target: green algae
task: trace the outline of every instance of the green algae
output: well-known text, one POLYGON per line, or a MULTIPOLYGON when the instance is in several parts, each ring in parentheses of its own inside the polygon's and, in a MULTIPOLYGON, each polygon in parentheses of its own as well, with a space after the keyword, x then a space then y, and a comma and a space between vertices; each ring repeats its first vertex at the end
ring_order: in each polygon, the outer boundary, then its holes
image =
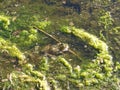
POLYGON ((62 31, 67 33, 71 33, 80 38, 85 42, 86 42, 90 45, 99 50, 99 52, 103 53, 102 52, 108 53, 108 47, 105 42, 102 41, 97 38, 97 37, 86 32, 82 29, 78 29, 74 27, 64 27, 66 26, 62 27, 61 31, 62 29, 62 31))
MULTIPOLYGON (((84 65, 82 68, 79 64, 77 65, 72 66, 65 57, 61 56, 56 58, 56 61, 52 59, 46 58, 44 57, 40 59, 41 61, 42 62, 38 64, 39 69, 36 69, 34 68, 35 66, 27 61, 27 59, 23 53, 18 49, 16 45, 9 41, 4 39, 1 36, 0 40, 1 42, 0 47, 1 51, 6 52, 12 56, 12 57, 16 57, 18 58, 18 62, 21 66, 22 71, 13 71, 8 79, 8 81, 4 82, 4 89, 12 88, 15 89, 22 89, 24 90, 34 88, 38 88, 38 90, 49 90, 53 88, 56 90, 60 89, 64 87, 64 88, 68 85, 65 83, 69 82, 71 84, 68 88, 72 85, 76 88, 80 88, 85 86, 89 86, 97 84, 100 84, 101 82, 105 82, 108 80, 114 81, 115 79, 113 75, 114 72, 113 71, 117 72, 119 69, 119 62, 117 65, 114 71, 114 65, 112 60, 112 56, 109 53, 107 44, 95 36, 91 34, 86 32, 85 30, 76 28, 74 27, 68 27, 64 26, 61 30, 64 32, 71 34, 71 33, 82 40, 82 41, 87 43, 90 47, 91 46, 99 51, 96 55, 97 55, 96 58, 90 61, 89 61, 88 65, 84 65), (53 83, 52 87, 50 86, 49 82, 53 83), (55 65, 58 64, 59 68, 57 68, 57 65, 55 65), (55 66, 57 69, 54 71, 55 66), (61 85, 65 84, 64 83, 66 84, 62 87, 61 85), (51 63, 57 63, 55 64, 50 64, 51 63), (60 84, 61 88, 58 87, 60 84), (52 71, 50 73, 50 70, 54 70, 52 71), (55 72, 57 73, 52 73, 55 72), (60 82, 62 81, 63 83, 60 82), (52 81, 51 79, 52 77, 52 81)), ((23 30, 20 34, 20 38, 24 38, 23 41, 19 41, 19 38, 18 40, 18 42, 23 42, 23 44, 21 44, 21 46, 23 45, 24 46, 24 39, 26 38, 28 38, 23 36, 28 36, 29 39, 33 42, 28 45, 28 46, 32 44, 33 43, 35 39, 38 40, 36 39, 38 38, 34 38, 37 33, 38 32, 33 29, 30 29, 29 32, 27 30, 23 30)), ((18 44, 16 43, 19 47, 19 43, 18 44)), ((30 41, 28 40, 27 40, 28 42, 30 41)))
MULTIPOLYGON (((9 44, 6 44, 6 48, 1 48, 2 51, 4 49, 4 51, 9 52, 10 56, 18 58, 20 62, 19 63, 22 67, 22 71, 13 71, 10 75, 10 81, 3 82, 4 84, 4 89, 9 89, 11 88, 15 90, 27 90, 34 89, 43 90, 47 90, 51 89, 58 90, 70 89, 70 88, 74 90, 76 89, 81 90, 82 86, 85 90, 85 87, 90 86, 100 85, 101 82, 103 84, 106 83, 106 86, 108 81, 112 82, 119 78, 113 73, 115 73, 119 74, 120 67, 119 69, 120 64, 118 63, 114 64, 116 65, 115 67, 112 60, 112 56, 109 53, 107 44, 93 35, 89 33, 82 29, 76 28, 67 27, 68 29, 65 26, 65 30, 67 30, 71 33, 75 35, 78 38, 82 39, 82 41, 88 44, 88 47, 91 46, 99 51, 96 58, 91 60, 92 61, 87 61, 86 66, 85 64, 83 68, 79 65, 81 62, 78 63, 78 65, 73 65, 69 60, 69 59, 63 56, 59 57, 56 58, 58 59, 53 60, 47 57, 40 58, 37 62, 42 62, 39 64, 39 69, 33 64, 29 63, 29 59, 28 61, 26 57, 21 63, 21 58, 22 60, 24 56, 23 57, 24 50, 18 50, 23 47, 27 47, 32 44, 34 44, 37 42, 42 43, 42 41, 37 40, 36 33, 39 33, 33 29, 30 28, 33 22, 36 22, 36 20, 30 20, 27 15, 24 17, 18 17, 19 20, 16 20, 15 25, 19 27, 15 27, 16 29, 22 27, 23 31, 22 30, 20 34, 20 38, 19 40, 16 36, 16 39, 12 38, 11 41, 2 38, 5 36, 1 37, 1 40, 5 42, 9 42, 9 44), (28 37, 28 41, 30 40, 31 42, 27 44, 23 44, 25 38, 26 40, 27 36, 27 35, 31 35, 28 37), (22 41, 21 38, 24 38, 22 41), (19 49, 16 47, 19 46, 19 49), (27 22, 26 20, 25 18, 27 18, 27 22), (23 63, 24 61, 25 59, 25 63, 23 63), (12 43, 14 42, 15 44, 12 43)), ((32 25, 37 25, 42 29, 46 29, 43 27, 47 25, 44 25, 44 22, 38 21, 38 24, 34 24, 32 25), (40 24, 41 26, 38 25, 40 24)), ((24 7, 24 12, 28 12, 24 7)), ((55 28, 51 28, 49 29, 53 29, 55 28)), ((67 24, 64 22, 63 22, 63 23, 67 24)), ((49 24, 50 23, 46 24, 49 25, 49 24)), ((53 10, 49 11, 50 12, 53 10)))
POLYGON ((24 57, 23 53, 16 47, 17 46, 11 43, 9 42, 11 41, 7 41, 2 38, 0 38, 0 45, 1 53, 2 53, 6 52, 7 53, 12 57, 17 57, 19 60, 20 58, 19 63, 21 63, 21 65, 23 61, 21 60, 24 60, 25 56, 24 57))
POLYGON ((99 83, 101 79, 102 80, 104 81, 107 78, 105 77, 110 78, 111 78, 113 74, 113 67, 114 69, 113 64, 112 57, 109 53, 107 44, 99 39, 95 36, 86 32, 82 29, 78 29, 74 27, 62 27, 62 31, 67 33, 71 33, 77 37, 81 39, 85 42, 89 44, 89 45, 94 47, 94 48, 98 49, 99 53, 97 55, 96 59, 94 59, 92 63, 91 61, 88 66, 87 65, 86 65, 83 69, 82 67, 82 72, 78 72, 81 73, 79 77, 83 77, 84 78, 83 83, 86 85, 90 85, 94 83, 99 83), (86 66, 88 67, 86 69, 86 66))
POLYGON ((9 17, 1 16, 0 16, 0 25, 1 29, 8 29, 9 24, 10 26, 10 22, 8 18, 9 17))
POLYGON ((63 66, 64 64, 65 66, 69 71, 71 74, 72 72, 72 66, 63 58, 59 58, 59 60, 62 64, 63 62, 63 66))

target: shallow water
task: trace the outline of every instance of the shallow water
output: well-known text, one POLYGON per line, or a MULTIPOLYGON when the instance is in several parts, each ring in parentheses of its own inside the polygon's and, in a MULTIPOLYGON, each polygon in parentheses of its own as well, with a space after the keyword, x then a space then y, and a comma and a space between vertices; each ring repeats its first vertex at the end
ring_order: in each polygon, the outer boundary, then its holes
MULTIPOLYGON (((73 66, 80 65, 81 67, 87 65, 92 59, 96 58, 96 53, 98 53, 98 50, 96 50, 91 46, 87 45, 87 43, 83 41, 71 34, 67 34, 63 33, 60 30, 61 25, 74 26, 78 28, 83 28, 88 32, 95 35, 96 36, 102 40, 104 40, 100 35, 102 27, 99 26, 97 21, 98 19, 98 11, 99 11, 105 8, 105 10, 108 9, 113 15, 114 20, 115 18, 115 25, 112 26, 118 26, 120 25, 119 20, 120 22, 119 14, 118 9, 119 11, 119 5, 114 2, 115 3, 110 2, 107 7, 97 6, 93 6, 98 4, 98 2, 92 3, 92 8, 90 3, 85 3, 88 1, 82 1, 77 4, 81 4, 81 10, 80 14, 73 9, 75 8, 69 7, 63 7, 62 2, 63 1, 59 1, 55 0, 55 1, 50 0, 55 4, 47 4, 42 0, 27 0, 29 1, 21 0, 13 0, 5 1, 5 0, 0 2, 0 7, 1 13, 4 13, 4 15, 11 16, 12 20, 16 22, 15 25, 18 27, 13 27, 14 31, 18 30, 20 31, 26 29, 27 29, 31 26, 34 26, 37 20, 40 21, 46 20, 47 21, 51 21, 52 23, 49 27, 45 28, 45 31, 55 37, 63 43, 68 43, 71 49, 82 58, 83 58, 83 62, 79 61, 77 57, 69 53, 63 53, 62 56, 66 58, 70 63, 73 66)), ((2 57, 1 56, 0 65, 1 70, 0 75, 2 79, 7 78, 7 74, 14 70, 19 69, 19 66, 16 65, 14 58, 10 58, 2 57)), ((105 38, 108 37, 110 41, 107 41, 112 50, 111 53, 114 57, 115 59, 119 60, 119 45, 120 47, 119 38, 119 30, 117 34, 112 31, 108 33, 110 35, 108 36, 104 36, 105 38), (118 39, 114 39, 114 37, 116 38, 118 39)), ((28 53, 28 57, 30 58, 29 62, 37 65, 39 63, 39 59, 43 57, 38 54, 34 55, 34 48, 36 44, 36 43, 29 47, 20 47, 20 45, 17 46, 24 52, 27 51, 28 53)), ((49 44, 53 44, 51 45, 57 44, 56 41, 41 33, 39 33, 39 39, 37 43, 42 48, 49 44)), ((106 31, 102 30, 102 34, 105 35, 106 31)), ((53 65, 53 60, 49 62, 53 65)), ((57 69, 56 72, 60 72, 57 69)), ((57 64, 57 60, 56 62, 54 64, 57 64)), ((51 67, 53 70, 54 71, 53 67, 51 67)), ((102 2, 101 5, 103 4, 102 2)))

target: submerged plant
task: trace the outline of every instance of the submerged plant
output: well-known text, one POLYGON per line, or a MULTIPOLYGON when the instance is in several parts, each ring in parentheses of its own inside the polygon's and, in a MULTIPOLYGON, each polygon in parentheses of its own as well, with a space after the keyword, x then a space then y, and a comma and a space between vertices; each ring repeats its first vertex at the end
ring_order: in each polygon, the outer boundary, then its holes
POLYGON ((29 30, 22 30, 19 34, 18 36, 13 36, 12 39, 16 44, 17 42, 17 45, 23 49, 28 48, 35 45, 38 40, 38 33, 35 29, 31 29, 29 30))
POLYGON ((0 35, 6 38, 10 38, 11 37, 10 33, 11 35, 11 29, 9 29, 10 22, 9 17, 4 16, 0 15, 0 35))
MULTIPOLYGON (((28 63, 28 64, 23 65, 24 71, 23 72, 19 71, 13 71, 10 75, 9 82, 7 81, 8 82, 4 82, 6 83, 4 84, 9 83, 9 87, 10 86, 9 88, 14 88, 12 89, 19 90, 19 89, 28 90, 33 88, 37 88, 39 90, 50 90, 50 86, 49 86, 45 76, 41 73, 38 71, 34 70, 32 65, 28 63)), ((3 87, 6 89, 8 88, 8 86, 7 85, 3 87)))
POLYGON ((113 21, 114 21, 110 13, 110 12, 101 11, 101 15, 102 14, 99 19, 99 21, 98 21, 100 26, 104 26, 102 27, 106 30, 110 29, 111 25, 113 25, 113 21))
POLYGON ((19 59, 19 63, 22 64, 24 61, 25 57, 21 51, 16 47, 17 46, 13 44, 9 41, 5 40, 4 39, 0 37, 0 47, 1 53, 7 52, 11 57, 17 57, 19 59))
POLYGON ((7 30, 9 25, 10 25, 10 20, 7 18, 9 17, 3 16, 1 14, 0 19, 0 28, 4 30, 7 30))
POLYGON ((113 24, 113 20, 114 21, 112 17, 110 12, 106 11, 108 12, 104 11, 102 11, 100 12, 101 16, 100 15, 99 19, 98 23, 101 28, 102 26, 101 30, 102 29, 100 32, 100 36, 105 40, 109 40, 109 33, 113 24), (106 35, 103 34, 104 32, 105 34, 106 35))
MULTIPOLYGON (((25 57, 24 52, 22 52, 16 47, 23 48, 30 47, 40 42, 38 42, 39 37, 38 30, 31 28, 27 30, 21 30, 18 35, 14 36, 12 36, 12 39, 4 39, 4 37, 0 37, 0 49, 2 54, 2 52, 6 52, 12 57, 17 57, 18 61, 19 66, 20 64, 21 70, 18 70, 20 71, 15 70, 9 74, 8 80, 4 82, 3 83, 3 89, 24 90, 34 90, 32 89, 39 90, 61 90, 65 89, 72 90, 73 88, 77 90, 82 88, 81 87, 89 86, 98 85, 110 82, 110 83, 113 82, 118 83, 119 81, 119 76, 120 64, 117 62, 115 67, 114 65, 112 57, 109 52, 109 48, 107 44, 106 43, 95 36, 87 32, 83 29, 75 28, 77 27, 72 27, 64 26, 61 31, 70 34, 72 34, 84 42, 87 43, 88 47, 92 47, 97 50, 98 50, 95 57, 91 61, 89 60, 86 64, 86 65, 81 66, 81 61, 78 61, 77 65, 71 62, 75 60, 74 58, 72 61, 63 55, 54 57, 53 58, 45 56, 41 56, 43 55, 39 54, 40 58, 35 57, 36 61, 37 61, 37 65, 31 64, 30 59, 30 58, 25 57)), ((33 24, 37 26, 41 29, 44 29, 46 26, 50 24, 50 22, 46 21, 41 22, 37 22, 33 24)), ((105 28, 108 28, 107 23, 105 28)), ((33 26, 28 26, 31 27, 33 26)), ((75 59, 78 60, 80 59, 75 59)))
MULTIPOLYGON (((82 29, 78 29, 74 27, 70 27, 64 26, 63 28, 62 26, 62 31, 68 33, 72 34, 81 39, 88 44, 96 49, 98 49, 99 53, 97 53, 97 55, 96 59, 95 59, 90 62, 89 61, 89 65, 86 65, 86 66, 81 69, 83 70, 79 70, 79 74, 78 75, 78 71, 76 72, 77 71, 73 71, 72 76, 72 78, 81 79, 82 79, 82 80, 78 82, 82 82, 85 85, 90 85, 100 83, 102 80, 102 82, 106 82, 109 78, 110 81, 110 78, 112 83, 112 79, 114 82, 114 73, 113 75, 114 71, 113 73, 114 69, 114 65, 112 60, 112 56, 109 53, 107 44, 99 39, 95 36, 86 32, 82 29), (77 73, 77 77, 76 76, 77 73), (78 76, 79 75, 79 78, 78 76)), ((73 82, 75 80, 69 80, 73 82)), ((78 85, 79 87, 79 83, 77 83, 78 85)))

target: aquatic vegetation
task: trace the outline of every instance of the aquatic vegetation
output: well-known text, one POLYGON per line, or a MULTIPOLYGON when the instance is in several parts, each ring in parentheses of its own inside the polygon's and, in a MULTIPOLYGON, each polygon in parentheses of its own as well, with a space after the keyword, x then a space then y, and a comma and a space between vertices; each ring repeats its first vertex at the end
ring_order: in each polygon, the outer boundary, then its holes
POLYGON ((7 18, 9 17, 3 16, 1 14, 0 19, 0 28, 5 30, 9 28, 8 27, 10 24, 10 20, 7 18))
MULTIPOLYGON (((63 89, 72 90, 91 90, 96 89, 94 90, 102 89, 102 87, 105 87, 105 89, 111 89, 116 90, 117 86, 119 90, 119 88, 120 78, 119 80, 120 74, 120 63, 118 62, 113 62, 114 60, 111 55, 109 51, 109 47, 108 43, 105 42, 83 29, 79 28, 83 25, 85 25, 86 29, 90 28, 88 23, 89 21, 87 17, 87 20, 85 15, 85 24, 83 19, 82 21, 83 13, 79 20, 76 14, 74 19, 67 20, 65 19, 61 16, 62 19, 53 16, 54 12, 52 10, 59 12, 58 9, 53 6, 50 9, 47 5, 44 9, 44 3, 42 6, 38 2, 37 8, 32 6, 33 10, 31 10, 31 7, 28 11, 28 7, 23 5, 23 7, 21 2, 20 5, 21 9, 22 7, 21 13, 17 12, 18 17, 14 21, 10 21, 9 17, 3 16, 2 17, 8 18, 6 19, 1 19, 0 17, 0 37, 0 50, 1 50, 0 54, 6 54, 13 58, 17 59, 19 64, 14 67, 15 69, 11 72, 7 73, 7 77, 5 79, 0 77, 0 89, 7 90, 11 89, 14 90, 65 90, 63 89), (33 28, 34 26, 38 27, 38 28, 49 32, 53 34, 54 35, 59 36, 56 38, 62 38, 62 35, 64 35, 63 39, 70 38, 66 36, 64 36, 68 34, 63 34, 60 36, 58 31, 54 31, 60 29, 59 26, 66 25, 70 22, 70 21, 74 23, 74 25, 67 26, 63 26, 62 28, 62 32, 66 32, 66 33, 74 35, 75 39, 79 40, 80 38, 80 43, 84 42, 83 44, 87 45, 87 48, 91 47, 96 50, 96 53, 94 57, 90 60, 85 59, 80 56, 81 60, 87 63, 82 63, 77 57, 76 59, 77 56, 72 54, 66 53, 58 56, 56 55, 50 57, 48 56, 43 55, 39 53, 39 49, 36 49, 37 54, 33 49, 38 46, 40 49, 46 46, 46 44, 42 44, 45 42, 49 43, 50 39, 49 41, 46 41, 50 38, 43 37, 42 33, 38 30, 33 28), (53 22, 49 21, 51 17, 52 15, 54 19, 53 22), (44 12, 45 16, 41 16, 44 12), (46 14, 50 14, 50 17, 47 15, 46 14), (11 23, 9 23, 5 21, 9 21, 11 23), (80 23, 76 21, 80 21, 82 23, 80 23), (1 83, 1 78, 2 80, 2 86, 1 83), (33 15, 34 11, 35 13, 33 17, 33 15), (30 56, 29 54, 31 54, 31 58, 30 56), (49 8, 48 10, 46 9, 49 8)), ((109 30, 113 35, 113 31, 117 36, 119 33, 119 26, 114 28, 112 26, 113 23, 110 12, 101 12, 101 14, 98 22, 94 22, 99 24, 100 30, 108 32, 107 31, 109 30)), ((91 2, 95 5, 99 4, 101 6, 108 5, 106 4, 111 2, 109 1, 105 1, 101 2, 101 1, 94 0, 91 2)), ((119 38, 115 38, 114 40, 116 40, 118 44, 119 42, 119 38)), ((60 3, 62 1, 54 0, 57 4, 57 1, 60 3)), ((86 7, 90 6, 87 2, 86 7)), ((14 12, 17 7, 16 8, 12 8, 14 12)), ((74 17, 69 15, 68 17, 70 18, 74 17)), ((86 10, 84 10, 85 14, 87 15, 86 10)), ((96 6, 92 7, 89 8, 96 8, 96 6)), ((80 50, 76 50, 76 51, 81 52, 80 50)), ((90 53, 94 53, 92 51, 92 49, 90 53)), ((81 3, 85 4, 83 1, 81 3)), ((82 9, 84 9, 85 8, 83 6, 82 9)), ((64 10, 61 12, 64 13, 64 10)), ((93 17, 95 16, 92 13, 93 17)), ((95 17, 95 21, 97 21, 95 17)), ((90 30, 93 31, 94 34, 94 30, 90 30)), ((102 32, 101 34, 104 36, 102 32)), ((98 28, 96 31, 99 30, 98 28)), ((72 49, 76 49, 76 46, 75 48, 72 49)), ((34 2, 34 0, 31 1, 34 2)))
POLYGON ((102 14, 99 18, 99 22, 98 20, 100 26, 104 26, 102 27, 106 30, 110 29, 111 26, 109 25, 113 25, 113 21, 114 21, 110 13, 110 12, 101 11, 101 15, 102 14))
MULTIPOLYGON (((22 71, 14 71, 10 73, 10 76, 7 81, 4 82, 4 89, 10 88, 17 89, 27 89, 36 88, 39 90, 50 90, 53 88, 56 90, 60 89, 61 90, 62 90, 62 88, 67 86, 67 84, 65 83, 69 82, 71 86, 72 85, 77 88, 81 88, 81 87, 94 85, 99 84, 101 84, 101 82, 107 82, 108 80, 112 82, 118 82, 119 80, 117 74, 116 77, 114 73, 118 73, 118 71, 120 68, 120 64, 118 63, 117 62, 115 67, 114 64, 112 60, 112 56, 109 53, 107 44, 95 36, 89 33, 88 33, 83 29, 79 29, 74 27, 70 27, 64 26, 61 30, 66 33, 72 34, 77 37, 90 46, 91 46, 98 50, 98 53, 96 54, 96 58, 90 61, 89 61, 88 65, 80 66, 79 63, 76 65, 72 65, 65 57, 61 56, 57 57, 54 59, 47 57, 43 57, 39 59, 41 61, 37 64, 37 68, 35 69, 36 66, 35 65, 28 62, 27 59, 21 51, 17 48, 15 44, 13 44, 9 41, 2 38, 0 38, 1 45, 0 48, 3 52, 4 51, 11 55, 10 56, 19 58, 18 59, 18 62, 21 66, 22 71), (52 88, 50 84, 50 83, 52 83, 52 88), (62 87, 61 85, 65 84, 62 87), (61 82, 62 80, 62 84, 60 84, 61 82), (57 87, 60 85, 61 87, 57 87)), ((19 35, 19 37, 15 37, 15 39, 14 39, 10 39, 14 41, 15 40, 17 41, 15 42, 19 47, 19 43, 20 43, 20 47, 23 46, 29 46, 33 44, 33 43, 37 43, 38 36, 38 32, 37 30, 32 28, 33 29, 27 30, 22 30, 19 35), (27 42, 31 42, 26 44, 25 38, 26 40, 27 38, 27 42)), ((68 88, 70 88, 69 85, 68 88)))
MULTIPOLYGON (((26 27, 28 26, 29 28, 28 29, 20 30, 14 30, 13 32, 13 36, 12 34, 11 39, 15 44, 16 42, 18 46, 22 49, 29 49, 29 48, 34 46, 34 44, 35 46, 38 41, 39 43, 39 39, 40 40, 42 36, 39 35, 39 31, 35 29, 31 26, 29 26, 29 23, 26 27), (15 36, 14 33, 17 33, 15 36)), ((48 28, 46 27, 50 25, 50 22, 48 21, 33 21, 36 23, 32 23, 32 24, 41 28, 42 29, 48 28)), ((13 22, 11 25, 14 24, 13 22)))
POLYGON ((10 29, 9 28, 10 22, 9 17, 1 15, 0 16, 0 35, 6 37, 6 38, 10 38, 10 35, 12 30, 10 29))
POLYGON ((15 43, 19 43, 17 45, 20 47, 26 48, 31 46, 35 45, 38 40, 38 33, 35 29, 32 29, 28 30, 22 30, 18 36, 16 36, 12 37, 12 39, 15 43))
POLYGON ((4 39, 0 37, 0 47, 1 53, 7 52, 5 53, 7 53, 12 57, 17 57, 19 59, 19 63, 22 64, 24 61, 25 57, 21 51, 17 48, 15 44, 13 44, 9 41, 5 40, 4 39))
POLYGON ((43 57, 39 63, 38 69, 45 74, 46 74, 46 73, 49 69, 48 57, 47 59, 47 57, 43 57))
MULTIPOLYGON (((44 75, 38 71, 37 71, 33 69, 33 65, 32 65, 28 63, 25 62, 27 62, 26 59, 25 55, 17 48, 17 46, 26 47, 36 43, 38 40, 38 35, 37 37, 38 33, 37 30, 33 29, 29 29, 31 30, 23 30, 19 32, 21 33, 17 33, 19 34, 11 37, 12 42, 11 43, 10 38, 6 39, 4 39, 5 37, 6 36, 0 37, 0 48, 1 52, 0 53, 5 53, 9 55, 14 58, 17 58, 18 59, 18 63, 21 67, 22 65, 22 71, 14 71, 11 73, 9 78, 4 83, 3 89, 8 89, 12 87, 12 88, 17 89, 22 88, 23 90, 26 89, 30 89, 34 87, 35 88, 39 88, 39 90, 50 90, 47 82, 45 78, 45 75, 44 75), (28 84, 25 83, 30 83, 28 84)), ((8 25, 10 25, 9 20, 8 18, 2 18, 1 23, 1 27, 2 31, 4 29, 9 30, 8 25)), ((43 61, 43 66, 42 66, 43 71, 46 71, 43 68, 44 66, 46 69, 46 63, 47 65, 46 60, 48 59, 42 59, 46 61, 44 63, 43 61)), ((44 28, 46 24, 44 24, 43 26, 44 28)))
POLYGON ((86 32, 82 29, 78 29, 74 27, 69 27, 65 26, 63 27, 62 27, 61 31, 62 29, 62 31, 67 33, 71 33, 80 38, 85 42, 97 49, 100 51, 98 52, 100 52, 103 53, 101 52, 108 53, 108 47, 105 42, 102 41, 97 38, 97 37, 86 32))
MULTIPOLYGON (((114 64, 113 66, 112 56, 109 53, 107 44, 99 39, 95 36, 86 32, 84 32, 86 31, 82 29, 78 29, 74 27, 70 27, 64 26, 61 30, 66 33, 68 33, 72 34, 81 39, 88 44, 93 47, 97 49, 98 49, 99 53, 97 55, 96 59, 95 59, 90 62, 89 61, 89 65, 86 65, 83 69, 82 67, 82 71, 78 72, 80 73, 79 76, 79 78, 82 77, 83 79, 82 83, 86 84, 84 85, 89 85, 101 82, 101 80, 104 81, 108 80, 105 78, 108 78, 112 80, 111 77, 115 76, 113 75, 114 67, 113 68, 114 64)), ((78 78, 78 77, 74 77, 74 78, 78 78)))
POLYGON ((108 11, 104 11, 104 10, 100 12, 100 16, 98 20, 98 23, 101 28, 100 33, 100 37, 104 40, 109 40, 109 33, 114 21, 114 19, 112 17, 110 12, 108 11), (106 34, 103 34, 104 33, 106 34))
POLYGON ((116 34, 120 32, 120 27, 119 26, 112 29, 112 31, 116 33, 116 34))
POLYGON ((36 27, 37 26, 39 27, 37 28, 44 29, 52 23, 49 21, 43 20, 45 21, 43 21, 36 23, 36 27))
MULTIPOLYGON (((46 80, 46 77, 41 73, 33 69, 33 66, 31 64, 27 64, 23 66, 24 70, 23 68, 24 72, 17 71, 13 71, 10 75, 9 81, 10 88, 13 87, 11 88, 18 89, 24 89, 22 90, 28 89, 26 90, 34 88, 38 88, 38 90, 50 90, 50 86, 48 84, 46 80)), ((9 86, 4 86, 4 89, 7 89, 8 87, 9 86)), ((8 82, 5 82, 5 84, 8 83, 8 82)))
POLYGON ((60 57, 59 60, 62 64, 63 63, 64 66, 68 69, 71 74, 72 72, 72 67, 64 58, 60 57))

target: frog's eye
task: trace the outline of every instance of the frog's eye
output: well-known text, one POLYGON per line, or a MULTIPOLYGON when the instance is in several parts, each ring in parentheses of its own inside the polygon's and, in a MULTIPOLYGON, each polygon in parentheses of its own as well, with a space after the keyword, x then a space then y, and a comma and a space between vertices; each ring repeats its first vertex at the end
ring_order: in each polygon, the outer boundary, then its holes
POLYGON ((67 43, 67 46, 66 44, 63 50, 64 52, 69 51, 69 47, 67 43))
POLYGON ((57 43, 58 46, 64 44, 62 43, 57 43))

